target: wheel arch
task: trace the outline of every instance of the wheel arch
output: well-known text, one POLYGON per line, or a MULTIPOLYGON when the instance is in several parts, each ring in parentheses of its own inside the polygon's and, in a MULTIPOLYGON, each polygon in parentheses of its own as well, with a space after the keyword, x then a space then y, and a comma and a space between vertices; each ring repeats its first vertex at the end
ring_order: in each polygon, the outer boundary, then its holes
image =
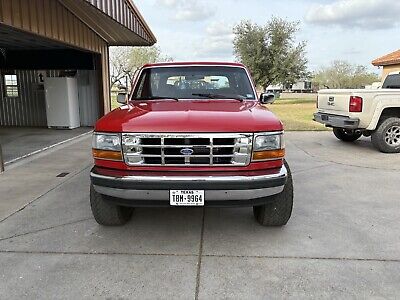
POLYGON ((388 107, 384 109, 383 110, 381 114, 380 121, 383 118, 392 117, 396 117, 400 118, 400 107, 388 107))
POLYGON ((369 125, 366 129, 371 131, 375 130, 380 122, 385 119, 389 117, 399 117, 400 119, 400 107, 398 106, 388 106, 384 107, 377 107, 376 111, 369 125))

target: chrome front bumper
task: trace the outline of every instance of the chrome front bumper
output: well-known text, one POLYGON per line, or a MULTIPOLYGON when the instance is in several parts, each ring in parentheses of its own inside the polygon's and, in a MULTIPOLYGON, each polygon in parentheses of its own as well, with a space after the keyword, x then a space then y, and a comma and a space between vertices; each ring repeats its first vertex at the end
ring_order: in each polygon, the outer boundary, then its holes
POLYGON ((270 196, 283 192, 287 177, 287 169, 283 166, 277 173, 252 176, 113 176, 101 174, 101 169, 93 168, 90 175, 92 184, 96 192, 110 197, 134 201, 165 201, 169 203, 169 190, 173 189, 192 190, 205 190, 205 202, 223 201, 240 201, 261 199, 270 196))

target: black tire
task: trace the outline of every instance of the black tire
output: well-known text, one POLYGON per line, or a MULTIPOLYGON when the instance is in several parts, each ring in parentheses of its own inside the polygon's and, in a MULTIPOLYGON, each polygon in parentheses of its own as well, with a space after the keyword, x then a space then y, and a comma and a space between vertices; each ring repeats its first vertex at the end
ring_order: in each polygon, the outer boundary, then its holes
POLYGON ((396 117, 389 117, 384 119, 378 124, 377 129, 373 132, 371 136, 371 140, 375 148, 379 150, 384 153, 400 153, 400 118, 396 117))
POLYGON ((126 224, 131 218, 133 212, 133 208, 127 207, 118 206, 107 200, 107 196, 101 194, 95 191, 93 186, 91 184, 90 189, 90 199, 91 209, 94 217, 97 223, 101 225, 108 226, 120 226, 126 224))
POLYGON ((293 188, 293 182, 291 172, 289 166, 285 160, 285 166, 288 172, 288 177, 283 191, 279 194, 268 197, 268 201, 265 205, 259 206, 253 206, 253 212, 254 216, 258 223, 264 226, 282 226, 286 225, 291 216, 293 204, 293 199, 294 195, 293 188))
POLYGON ((340 128, 333 128, 333 132, 336 137, 340 140, 344 141, 345 142, 353 142, 359 139, 362 135, 362 133, 357 131, 348 129, 340 128))

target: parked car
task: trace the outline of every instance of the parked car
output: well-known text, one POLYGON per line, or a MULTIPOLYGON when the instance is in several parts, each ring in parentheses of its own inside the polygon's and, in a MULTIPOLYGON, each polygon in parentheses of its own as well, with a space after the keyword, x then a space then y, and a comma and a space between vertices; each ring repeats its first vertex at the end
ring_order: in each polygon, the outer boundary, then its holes
POLYGON ((371 136, 372 143, 380 151, 386 153, 400 153, 400 72, 396 72, 388 75, 380 89, 338 90, 321 90, 318 94, 317 106, 318 110, 314 115, 314 120, 328 127, 332 127, 334 135, 339 139, 346 142, 351 142, 355 141, 362 136, 371 136))
POLYGON ((97 122, 93 136, 93 156, 95 165, 91 171, 90 201, 93 214, 98 223, 104 225, 122 225, 131 218, 133 208, 142 206, 151 207, 167 206, 252 207, 255 218, 261 225, 280 226, 285 225, 291 216, 293 200, 293 187, 290 169, 285 159, 285 150, 283 124, 263 105, 274 101, 274 95, 263 94, 258 98, 248 71, 243 65, 235 63, 167 63, 146 65, 142 68, 129 96, 122 93, 117 98, 123 105, 105 116, 97 122))

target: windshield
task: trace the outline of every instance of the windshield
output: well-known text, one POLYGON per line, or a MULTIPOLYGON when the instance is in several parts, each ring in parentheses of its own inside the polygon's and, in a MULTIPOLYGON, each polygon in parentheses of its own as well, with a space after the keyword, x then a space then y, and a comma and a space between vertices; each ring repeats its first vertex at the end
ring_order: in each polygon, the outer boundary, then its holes
POLYGON ((236 99, 241 100, 246 99, 255 100, 255 96, 249 79, 247 73, 244 68, 236 67, 206 66, 193 66, 189 67, 164 67, 144 69, 141 74, 133 94, 132 100, 155 99, 171 98, 174 99, 202 99, 206 98, 231 99, 236 99))

